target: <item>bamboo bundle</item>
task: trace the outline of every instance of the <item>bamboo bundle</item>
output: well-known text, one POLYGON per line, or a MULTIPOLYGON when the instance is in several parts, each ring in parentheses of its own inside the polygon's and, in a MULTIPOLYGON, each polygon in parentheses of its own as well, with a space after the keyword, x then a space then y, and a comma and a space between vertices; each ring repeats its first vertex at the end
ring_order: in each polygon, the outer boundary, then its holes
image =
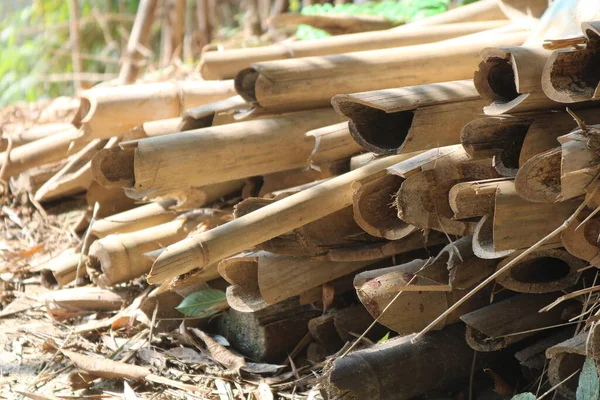
POLYGON ((236 77, 236 89, 243 98, 270 112, 276 112, 293 109, 305 109, 328 105, 332 96, 339 94, 339 88, 343 87, 345 93, 350 93, 394 87, 466 79, 471 75, 474 61, 480 48, 486 45, 517 45, 525 40, 526 34, 521 32, 505 34, 500 34, 493 29, 484 33, 474 34, 435 43, 390 49, 365 51, 328 56, 255 63, 251 68, 240 71, 236 77), (397 73, 398 69, 403 71, 401 79, 397 73), (444 68, 450 64, 453 68, 444 68), (362 79, 368 75, 371 79, 362 79))
MULTIPOLYGON (((491 274, 497 262, 493 260, 483 260, 475 257, 471 249, 471 237, 465 237, 446 246, 433 261, 417 259, 402 265, 362 272, 355 277, 354 284, 360 300, 371 314, 378 322, 400 334, 408 334, 416 332, 428 325, 431 320, 440 314, 466 293, 468 289, 491 274), (404 292, 390 304, 398 291, 404 292), (386 313, 381 312, 387 307, 386 313)), ((457 322, 462 314, 475 310, 486 303, 487 298, 483 292, 462 306, 435 329, 441 329, 445 326, 457 322)))
POLYGON ((575 400, 575 394, 577 390, 577 384, 579 375, 585 361, 586 355, 586 341, 588 337, 588 333, 580 333, 580 334, 552 347, 547 349, 546 355, 549 360, 547 376, 550 382, 553 386, 557 386, 557 392, 566 398, 571 400, 575 400), (566 379, 573 374, 571 379, 566 379))
POLYGON ((64 289, 51 292, 44 296, 45 305, 49 316, 54 320, 61 322, 69 319, 91 314, 97 312, 101 312, 118 311, 129 302, 133 298, 132 291, 128 289, 122 290, 109 290, 91 287, 83 287, 72 289, 64 289))
POLYGON ((460 133, 464 125, 478 116, 484 104, 475 89, 471 80, 463 80, 404 87, 397 89, 389 89, 344 95, 335 95, 331 101, 337 112, 349 119, 350 132, 355 140, 367 150, 379 154, 407 153, 460 143, 460 133), (444 126, 444 130, 438 130, 431 127, 444 126))
POLYGON ((91 244, 88 254, 87 272, 93 282, 101 287, 106 287, 131 280, 142 275, 150 270, 153 260, 143 255, 144 254, 183 239, 195 230, 201 231, 207 229, 205 225, 211 225, 212 214, 202 214, 190 216, 184 215, 169 222, 133 232, 107 235, 91 244))
MULTIPOLYGON (((581 274, 581 269, 585 267, 585 262, 560 249, 534 251, 523 258, 511 269, 510 273, 505 274, 497 278, 496 282, 506 288, 513 291, 525 293, 550 293, 567 289, 577 283, 581 274)), ((498 270, 515 258, 514 254, 502 260, 498 265, 498 270)))
POLYGON ((411 343, 412 335, 391 339, 380 345, 358 351, 336 359, 329 375, 329 389, 332 395, 344 396, 348 398, 382 400, 405 400, 422 395, 432 390, 448 388, 455 385, 461 380, 469 378, 472 368, 480 369, 484 358, 478 356, 473 367, 473 351, 464 341, 464 328, 457 323, 437 332, 430 332, 421 340, 415 344, 411 343))
POLYGON ((307 131, 340 121, 331 109, 317 110, 214 127, 145 139, 121 145, 122 149, 99 152, 92 162, 92 169, 97 180, 106 186, 123 186, 146 192, 152 190, 160 192, 193 186, 202 186, 234 180, 246 177, 307 166, 314 149, 325 159, 333 160, 348 157, 358 150, 348 134, 334 132, 317 136, 307 131), (197 159, 202 159, 203 163, 196 163, 197 159), (339 146, 340 138, 345 145, 339 146))
POLYGON ((82 93, 80 107, 72 123, 81 130, 81 135, 84 140, 89 141, 93 139, 107 139, 114 136, 122 136, 135 127, 149 121, 179 117, 186 109, 224 99, 234 94, 232 81, 207 82, 203 81, 180 81, 123 86, 106 88, 93 88, 82 93))
POLYGON ((539 312, 539 310, 554 300, 557 296, 550 294, 542 295, 520 294, 495 303, 461 316, 461 320, 467 325, 466 332, 466 341, 475 351, 488 352, 497 351, 536 334, 537 329, 564 323, 565 311, 570 308, 580 309, 582 306, 573 303, 565 302, 547 312, 539 312))
MULTIPOLYGON (((575 103, 600 99, 600 78, 597 71, 596 62, 600 48, 600 21, 583 22, 580 27, 585 37, 580 42, 586 46, 567 49, 560 49, 555 51, 550 55, 542 73, 541 82, 544 93, 552 100, 562 103, 575 103)), ((592 17, 588 14, 586 18, 592 17)))
POLYGON ((399 29, 373 32, 357 33, 329 38, 276 44, 257 48, 219 51, 204 51, 201 58, 200 71, 204 79, 231 79, 241 70, 249 67, 254 63, 268 61, 317 56, 324 56, 359 51, 384 49, 430 43, 462 36, 500 27, 507 25, 508 21, 499 19, 493 20, 483 20, 479 21, 469 20, 453 23, 417 26, 407 25, 399 29))

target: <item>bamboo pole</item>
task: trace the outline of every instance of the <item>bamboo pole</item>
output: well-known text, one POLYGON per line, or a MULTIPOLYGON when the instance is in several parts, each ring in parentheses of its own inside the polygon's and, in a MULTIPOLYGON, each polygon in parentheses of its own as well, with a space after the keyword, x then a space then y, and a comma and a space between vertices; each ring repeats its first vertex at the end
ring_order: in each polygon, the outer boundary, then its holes
POLYGON ((40 271, 41 282, 44 287, 51 288, 64 286, 72 282, 77 278, 82 278, 87 276, 85 268, 81 268, 79 272, 79 276, 77 276, 77 267, 82 256, 84 263, 87 259, 87 256, 83 256, 71 249, 63 252, 35 269, 40 271))
POLYGON ((139 71, 140 63, 142 59, 142 50, 147 46, 149 39, 151 26, 154 18, 154 14, 158 0, 140 0, 133 27, 128 40, 124 61, 119 74, 119 81, 123 84, 128 84, 133 83, 136 79, 139 71))
POLYGON ((168 247, 156 260, 148 277, 149 283, 158 283, 196 268, 202 269, 225 258, 342 209, 352 204, 352 183, 367 176, 375 174, 396 163, 406 160, 407 156, 394 156, 375 161, 361 168, 349 172, 271 204, 205 233, 184 240, 168 247))
POLYGON ((509 21, 498 19, 494 21, 488 20, 475 21, 468 20, 455 23, 428 25, 411 24, 399 29, 373 32, 357 33, 321 39, 283 43, 248 49, 234 49, 222 51, 210 51, 206 48, 201 57, 200 71, 204 79, 231 79, 242 69, 250 67, 252 63, 295 58, 322 56, 358 51, 383 49, 429 43, 461 36, 496 28, 506 25, 509 21))
POLYGON ((237 91, 243 98, 270 112, 276 112, 293 109, 306 109, 327 105, 333 95, 340 94, 340 87, 346 94, 364 91, 470 78, 480 48, 487 45, 518 45, 525 40, 526 34, 522 32, 503 34, 494 30, 484 32, 436 43, 389 49, 339 54, 337 55, 255 63, 251 68, 240 71, 235 78, 237 91), (400 70, 404 71, 400 78, 396 72, 400 70), (445 68, 450 64, 453 68, 445 68))
POLYGON ((585 47, 573 49, 562 49, 554 51, 549 58, 544 68, 541 79, 543 92, 551 99, 561 103, 575 103, 600 99, 600 78, 596 67, 598 55, 600 51, 600 21, 583 22, 580 27, 585 37, 585 47))
POLYGON ((15 147, 47 137, 53 134, 63 132, 72 129, 72 124, 68 123, 60 123, 56 122, 54 123, 50 123, 35 125, 28 129, 18 133, 14 133, 9 135, 15 147))
POLYGON ((202 218, 188 218, 184 216, 163 224, 150 227, 142 230, 126 233, 108 235, 96 241, 92 244, 88 253, 89 261, 87 265, 88 274, 93 282, 102 288, 125 282, 140 276, 149 271, 152 265, 152 260, 143 255, 149 252, 176 242, 185 238, 197 227, 203 223, 202 218))
POLYGON ((413 86, 334 96, 331 101, 337 112, 349 119, 350 132, 355 140, 367 150, 380 154, 407 153, 460 143, 460 133, 464 125, 480 115, 483 104, 471 80, 462 80, 413 86), (445 126, 443 130, 431 128, 437 126, 445 126))
MULTIPOLYGON (((339 144, 339 136, 334 132, 330 135, 315 136, 307 131, 340 121, 332 109, 322 109, 214 127, 145 139, 126 144, 114 152, 99 152, 92 162, 92 169, 97 180, 105 186, 126 186, 138 191, 158 190, 164 192, 174 189, 214 184, 268 173, 307 166, 314 150, 328 153, 330 140, 339 144)), ((348 134, 343 140, 347 145, 338 152, 335 147, 330 154, 333 160, 337 158, 346 158, 355 153, 357 148, 348 134)))
POLYGON ((305 15, 298 13, 285 13, 279 15, 270 17, 267 22, 270 28, 280 28, 289 26, 308 25, 325 31, 332 35, 342 35, 363 32, 387 30, 399 24, 382 16, 374 15, 305 15))
POLYGON ((132 299, 132 290, 109 290, 92 287, 82 287, 71 289, 64 289, 48 293, 43 297, 48 315, 54 320, 61 322, 69 319, 91 314, 97 312, 103 312, 118 311, 132 299))
MULTIPOLYGON (((503 275, 497 278, 496 282, 506 288, 513 291, 525 293, 550 293, 567 289, 576 284, 580 277, 581 273, 579 270, 586 266, 585 262, 560 249, 552 249, 533 252, 515 264, 509 273, 503 275)), ((502 260, 498 266, 498 270, 515 258, 515 255, 511 255, 502 260)))
POLYGON ((123 141, 128 141, 157 136, 175 133, 181 131, 179 127, 182 121, 182 117, 175 117, 173 118, 169 118, 153 121, 146 122, 131 129, 128 133, 123 136, 123 141))
POLYGON ((115 136, 123 136, 130 130, 146 122, 170 118, 179 117, 186 109, 224 99, 233 95, 233 81, 210 82, 202 81, 179 81, 142 84, 113 87, 103 87, 95 88, 82 92, 80 96, 81 100, 80 106, 72 123, 82 130, 82 138, 88 141, 95 138, 106 139, 115 136))

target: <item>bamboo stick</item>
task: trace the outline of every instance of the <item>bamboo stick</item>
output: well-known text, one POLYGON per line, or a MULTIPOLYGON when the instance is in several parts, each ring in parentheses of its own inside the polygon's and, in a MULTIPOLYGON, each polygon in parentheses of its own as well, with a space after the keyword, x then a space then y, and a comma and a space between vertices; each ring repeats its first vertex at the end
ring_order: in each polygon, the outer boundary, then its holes
POLYGON ((429 44, 389 49, 350 53, 328 56, 255 63, 251 68, 240 71, 236 77, 236 89, 243 98, 270 112, 275 112, 293 109, 305 109, 328 105, 332 96, 340 93, 340 86, 347 93, 357 92, 469 78, 478 52, 484 45, 515 45, 524 41, 526 34, 521 33, 501 34, 490 31, 429 44), (403 70, 402 78, 398 78, 397 70, 403 70), (451 64, 453 68, 444 68, 451 64), (370 79, 363 78, 370 75, 370 79))
POLYGON ((97 312, 119 311, 128 302, 133 298, 131 290, 109 290, 92 287, 81 287, 72 289, 64 289, 51 292, 44 296, 45 305, 49 316, 54 320, 61 322, 69 319, 91 314, 97 312))
POLYGON ((72 124, 68 123, 59 123, 50 123, 35 125, 28 129, 20 132, 11 134, 9 135, 12 141, 14 146, 18 146, 38 140, 44 138, 53 134, 63 132, 72 129, 72 124))
POLYGON ((407 156, 395 156, 375 161, 363 167, 327 181, 264 207, 210 231, 182 241, 168 247, 157 259, 148 278, 149 283, 157 283, 195 268, 203 268, 232 255, 323 217, 350 205, 352 201, 352 183, 367 176, 381 172, 384 168, 407 159, 407 156))
MULTIPOLYGON (((596 66, 598 55, 600 51, 600 21, 583 22, 580 26, 586 39, 585 47, 573 49, 562 49, 554 51, 550 56, 544 68, 541 79, 543 92, 551 99, 561 103, 574 103, 600 99, 600 79, 596 66)), ((590 18, 589 14, 586 19, 590 18)))
POLYGON ((339 35, 363 32, 386 30, 398 24, 384 17, 375 15, 305 15, 298 13, 285 13, 270 17, 267 22, 270 27, 275 28, 280 28, 288 26, 307 25, 323 30, 333 35, 339 35))
MULTIPOLYGON (((339 121, 339 117, 330 108, 314 111, 296 113, 279 117, 261 119, 146 139, 122 145, 123 149, 112 152, 99 152, 92 162, 92 169, 97 180, 106 186, 110 185, 131 187, 137 191, 159 190, 163 192, 174 189, 225 182, 246 177, 307 166, 314 149, 328 153, 330 140, 339 143, 338 134, 315 136, 307 131, 339 121), (116 171, 116 176, 111 176, 112 171, 116 171)), ((357 151, 348 133, 342 140, 347 144, 338 152, 332 149, 331 157, 346 158, 357 151)))
MULTIPOLYGON (((414 335, 393 338, 381 344, 337 358, 329 375, 329 391, 331 395, 344 396, 348 398, 382 400, 405 400, 419 396, 436 389, 448 388, 460 380, 468 378, 473 367, 473 350, 465 343, 464 336, 465 330, 458 323, 438 332, 430 332, 416 344, 410 343, 414 335)), ((478 369, 483 361, 483 357, 477 357, 474 368, 478 369)))
POLYGON ((337 112, 349 119, 350 132, 356 141, 367 150, 380 154, 406 153, 459 143, 461 130, 465 124, 478 116, 484 104, 475 89, 472 80, 463 80, 404 87, 397 89, 389 89, 344 95, 335 95, 331 101, 337 112), (432 129, 432 126, 445 126, 443 130, 432 129))
POLYGON ((498 351, 538 333, 537 329, 560 324, 565 322, 565 311, 569 308, 581 309, 581 305, 566 302, 548 312, 541 313, 538 311, 557 297, 552 294, 540 295, 520 294, 461 316, 460 319, 467 325, 466 332, 466 340, 470 347, 477 351, 484 352, 498 351))
POLYGON ((181 125, 182 119, 181 117, 175 117, 173 118, 169 118, 153 121, 146 122, 131 129, 128 133, 123 136, 123 141, 127 141, 163 135, 180 132, 179 126, 181 125))
POLYGON ((547 375, 551 385, 557 386, 557 393, 571 400, 575 400, 578 382, 580 373, 586 358, 586 342, 588 335, 587 333, 580 333, 580 334, 546 350, 546 356, 549 360, 547 375), (568 381, 564 380, 573 375, 568 381))
POLYGON ((204 81, 179 81, 177 82, 165 82, 102 88, 95 88, 82 92, 80 96, 81 100, 80 107, 72 123, 82 130, 81 137, 87 141, 98 138, 105 139, 115 136, 122 136, 135 127, 147 122, 181 116, 186 109, 224 99, 233 95, 233 81, 208 82, 204 81))
MULTIPOLYGON (((576 284, 581 274, 579 270, 586 266, 585 262, 560 249, 534 251, 521 260, 512 268, 510 272, 497 278, 496 282, 506 288, 517 292, 528 293, 549 293, 566 289, 576 284)), ((498 266, 498 270, 515 258, 515 255, 511 255, 502 260, 498 266)))
POLYGON ((83 277, 87 276, 85 268, 80 268, 79 272, 79 276, 77 276, 77 267, 82 256, 86 262, 87 256, 83 256, 72 250, 68 250, 63 252, 37 268, 40 272, 41 280, 42 285, 47 288, 60 287, 64 286, 72 282, 78 277, 83 277))
POLYGON ((204 51, 201 58, 200 71, 204 79, 231 79, 242 69, 250 67, 253 63, 267 61, 316 56, 323 56, 358 51, 383 49, 429 43, 461 36, 496 28, 506 25, 508 21, 497 18, 493 20, 481 20, 477 21, 470 19, 456 23, 428 25, 411 24, 398 29, 374 32, 357 33, 329 38, 277 44, 249 49, 236 49, 221 51, 204 51))

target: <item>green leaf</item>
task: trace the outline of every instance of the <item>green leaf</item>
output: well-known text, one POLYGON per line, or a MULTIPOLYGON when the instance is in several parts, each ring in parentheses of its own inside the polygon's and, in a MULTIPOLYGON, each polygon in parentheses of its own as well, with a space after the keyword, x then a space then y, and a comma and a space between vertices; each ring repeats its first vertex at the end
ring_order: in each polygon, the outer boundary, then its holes
POLYGON ((213 308, 226 299, 226 293, 219 290, 211 289, 206 289, 194 293, 186 297, 176 308, 178 311, 187 316, 198 317, 214 315, 219 311, 213 308))
POLYGON ((600 398, 600 382, 595 361, 590 358, 586 358, 580 376, 576 396, 576 400, 596 400, 600 398))
POLYGON ((524 393, 521 393, 514 396, 513 396, 511 400, 536 400, 536 396, 532 393, 528 392, 524 393))
POLYGON ((389 330, 377 343, 382 343, 386 342, 389 338, 390 334, 389 330))

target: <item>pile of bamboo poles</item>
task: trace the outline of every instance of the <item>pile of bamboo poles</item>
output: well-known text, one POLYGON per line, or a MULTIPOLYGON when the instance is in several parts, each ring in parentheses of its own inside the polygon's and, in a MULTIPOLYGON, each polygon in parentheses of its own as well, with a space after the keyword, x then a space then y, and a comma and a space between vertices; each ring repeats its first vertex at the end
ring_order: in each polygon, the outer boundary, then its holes
POLYGON ((598 328, 595 266, 600 268, 600 189, 600 72, 600 9, 571 10, 570 19, 561 18, 564 1, 557 0, 542 16, 547 1, 518 2, 483 0, 423 21, 388 30, 344 35, 337 38, 244 50, 205 53, 201 62, 204 77, 234 80, 166 82, 91 89, 83 93, 74 123, 58 131, 40 126, 0 156, 2 177, 14 192, 28 191, 40 205, 85 193, 90 212, 77 224, 83 243, 38 268, 47 286, 64 287, 89 280, 97 292, 60 289, 46 300, 51 317, 62 321, 103 310, 118 310, 129 300, 122 284, 142 277, 161 294, 171 291, 180 297, 207 287, 226 288, 228 307, 214 325, 243 355, 259 361, 279 362, 302 351, 312 363, 336 355, 327 373, 327 391, 359 399, 409 399, 434 390, 455 391, 475 373, 504 364, 521 366, 527 378, 546 375, 562 396, 574 399, 574 385, 562 382, 582 367, 585 356, 600 360, 588 337, 598 328), (387 332, 401 336, 367 347, 364 340, 378 341, 387 332))

